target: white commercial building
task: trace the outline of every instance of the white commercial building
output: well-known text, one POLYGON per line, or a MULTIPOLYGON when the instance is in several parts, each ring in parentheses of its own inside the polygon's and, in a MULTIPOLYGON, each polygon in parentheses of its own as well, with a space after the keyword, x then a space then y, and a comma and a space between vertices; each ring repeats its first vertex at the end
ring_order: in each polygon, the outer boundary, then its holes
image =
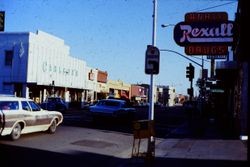
POLYGON ((63 97, 67 102, 78 101, 84 102, 90 94, 93 94, 92 101, 97 90, 97 71, 87 66, 85 61, 70 56, 70 47, 65 44, 63 40, 59 38, 41 31, 37 31, 36 33, 29 32, 19 33, 0 32, 0 53, 1 57, 0 62, 0 93, 10 93, 19 96, 32 98, 41 103, 48 96, 54 95, 63 97))

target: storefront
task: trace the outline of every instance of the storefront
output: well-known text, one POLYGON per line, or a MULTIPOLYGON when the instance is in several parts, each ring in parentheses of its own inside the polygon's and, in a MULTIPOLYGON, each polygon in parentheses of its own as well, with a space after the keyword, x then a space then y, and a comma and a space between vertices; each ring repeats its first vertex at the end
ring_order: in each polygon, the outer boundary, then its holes
POLYGON ((0 41, 3 41, 0 50, 0 54, 5 56, 0 61, 2 71, 0 75, 0 92, 3 93, 15 94, 17 96, 27 97, 35 100, 40 103, 45 100, 49 96, 55 96, 62 97, 68 103, 80 103, 86 101, 90 97, 91 101, 96 99, 97 85, 97 78, 92 76, 97 76, 97 71, 92 68, 88 67, 85 61, 70 56, 70 47, 65 44, 63 40, 59 38, 41 31, 37 31, 36 33, 29 32, 25 33, 0 33, 0 41))

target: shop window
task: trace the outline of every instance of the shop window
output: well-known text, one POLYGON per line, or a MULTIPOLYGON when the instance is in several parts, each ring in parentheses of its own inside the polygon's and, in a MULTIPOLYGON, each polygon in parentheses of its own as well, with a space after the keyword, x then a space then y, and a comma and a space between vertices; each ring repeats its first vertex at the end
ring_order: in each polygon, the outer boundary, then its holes
POLYGON ((13 51, 12 50, 9 50, 5 51, 5 65, 8 66, 12 66, 13 56, 13 51))

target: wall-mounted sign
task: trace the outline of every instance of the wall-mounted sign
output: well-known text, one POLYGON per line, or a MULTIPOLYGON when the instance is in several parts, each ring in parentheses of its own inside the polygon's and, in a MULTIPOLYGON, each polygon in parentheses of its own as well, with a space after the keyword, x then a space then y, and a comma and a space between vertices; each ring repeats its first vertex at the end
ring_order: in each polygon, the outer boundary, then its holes
POLYGON ((227 57, 227 55, 207 55, 207 59, 226 59, 227 57))
POLYGON ((188 55, 227 55, 228 53, 228 46, 224 45, 213 45, 215 46, 211 45, 187 45, 189 46, 185 46, 185 53, 188 55))
POLYGON ((88 77, 90 81, 94 81, 95 75, 92 70, 89 72, 89 76, 88 77))
POLYGON ((191 13, 186 13, 185 16, 185 22, 217 22, 226 21, 228 20, 228 16, 226 12, 193 12, 191 13))
POLYGON ((233 43, 234 21, 228 21, 228 16, 226 12, 195 12, 193 13, 187 13, 185 16, 185 21, 177 24, 174 29, 174 39, 177 44, 185 47, 185 53, 188 55, 228 55, 228 46, 231 46, 233 43))

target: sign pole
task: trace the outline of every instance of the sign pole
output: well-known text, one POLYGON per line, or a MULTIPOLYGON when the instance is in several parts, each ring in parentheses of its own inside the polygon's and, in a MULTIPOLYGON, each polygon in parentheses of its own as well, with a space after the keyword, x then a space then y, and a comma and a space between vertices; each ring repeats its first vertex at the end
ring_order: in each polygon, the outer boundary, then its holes
MULTIPOLYGON (((155 120, 154 119, 154 78, 153 74, 150 74, 150 86, 149 99, 150 97, 149 106, 149 112, 148 119, 151 121, 155 120)), ((153 0, 153 16, 152 14, 153 19, 153 23, 152 40, 152 46, 156 46, 156 28, 157 10, 157 0, 153 0)), ((151 159, 154 155, 155 149, 155 143, 154 138, 152 135, 148 140, 148 145, 147 152, 148 156, 146 157, 151 157, 151 159)))
POLYGON ((215 65, 215 61, 214 57, 211 57, 211 64, 210 71, 211 69, 210 78, 213 79, 214 79, 214 75, 215 65))
MULTIPOLYGON (((154 120, 154 103, 153 105, 154 101, 154 79, 153 74, 150 74, 150 101, 149 116, 149 120, 154 120)), ((153 24, 152 41, 152 46, 156 46, 156 24, 157 14, 156 16, 157 10, 157 0, 153 0, 153 16, 152 14, 153 20, 153 24)))

